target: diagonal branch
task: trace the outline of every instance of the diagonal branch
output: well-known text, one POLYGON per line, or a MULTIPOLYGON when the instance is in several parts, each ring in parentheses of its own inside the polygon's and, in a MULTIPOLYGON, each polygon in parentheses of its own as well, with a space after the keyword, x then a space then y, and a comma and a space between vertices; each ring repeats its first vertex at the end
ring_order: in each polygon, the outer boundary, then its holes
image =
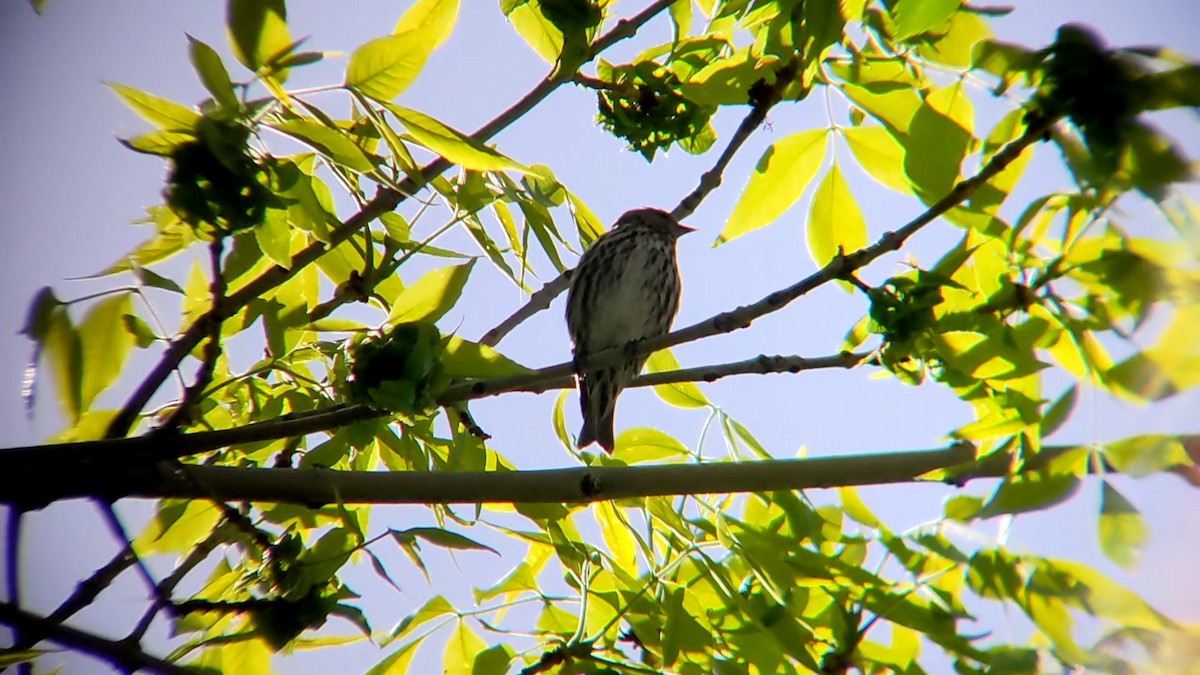
MULTIPOLYGON (((421 170, 417 180, 407 179, 396 189, 381 188, 375 198, 329 233, 328 242, 316 242, 295 254, 288 268, 273 267, 228 296, 220 308, 215 307, 194 321, 182 334, 175 338, 155 366, 131 395, 107 429, 106 438, 117 438, 126 436, 149 400, 180 363, 203 339, 210 322, 228 319, 261 295, 287 281, 298 272, 347 239, 354 233, 382 215, 395 209, 405 200, 406 195, 415 193, 452 166, 451 162, 439 157, 421 170)), ((560 86, 571 79, 573 73, 564 71, 547 77, 513 105, 471 135, 473 140, 486 141, 526 114, 560 86)), ((632 36, 649 20, 669 7, 673 0, 656 0, 645 9, 632 17, 618 21, 614 28, 592 43, 588 61, 619 41, 632 36)))
POLYGON ((191 675, 196 671, 148 654, 133 645, 113 641, 64 625, 25 611, 7 602, 0 602, 0 622, 28 634, 67 646, 103 660, 119 670, 129 672, 142 670, 167 675, 191 675))
POLYGON ((199 402, 206 389, 211 384, 217 361, 221 354, 221 321, 214 318, 221 315, 226 292, 226 284, 221 262, 224 238, 218 235, 210 243, 209 248, 212 279, 210 285, 211 311, 204 316, 210 317, 208 324, 208 340, 205 347, 202 361, 192 385, 187 387, 179 404, 162 425, 156 429, 154 433, 163 434, 175 432, 181 425, 185 425, 192 415, 194 406, 199 402))

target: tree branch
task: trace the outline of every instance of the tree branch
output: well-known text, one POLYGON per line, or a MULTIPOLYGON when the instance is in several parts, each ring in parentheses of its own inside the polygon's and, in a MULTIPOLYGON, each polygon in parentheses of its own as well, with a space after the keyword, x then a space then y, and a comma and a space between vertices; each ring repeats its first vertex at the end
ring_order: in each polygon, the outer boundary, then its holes
MULTIPOLYGON (((328 242, 315 242, 294 255, 288 268, 274 266, 228 296, 222 307, 213 309, 198 318, 181 334, 172 341, 160 360, 131 395, 107 429, 106 438, 117 438, 126 436, 147 403, 161 385, 205 336, 207 324, 212 321, 220 322, 232 316, 258 297, 289 280, 292 276, 350 237, 354 233, 382 215, 395 209, 411 194, 415 193, 453 165, 440 156, 420 171, 419 180, 407 179, 396 190, 381 188, 375 198, 330 232, 328 242)), ((546 78, 512 106, 471 135, 473 140, 486 141, 526 114, 561 85, 571 80, 573 73, 563 72, 546 78)), ((615 27, 593 42, 589 55, 590 60, 613 44, 634 35, 641 26, 670 6, 673 0, 657 0, 633 17, 618 21, 615 27)))
MULTIPOLYGON (((91 485, 89 494, 114 499, 126 496, 118 491, 109 492, 96 475, 111 475, 114 471, 144 475, 155 473, 151 464, 239 444, 300 436, 390 414, 360 405, 342 404, 321 410, 295 413, 271 420, 223 430, 166 436, 149 435, 130 438, 0 449, 0 499, 33 508, 58 499, 52 492, 79 490, 91 485), (56 478, 52 491, 42 484, 31 484, 21 477, 53 470, 56 478)), ((762 355, 748 360, 642 375, 630 383, 631 387, 698 381, 711 381, 736 374, 796 373, 813 369, 854 367, 865 358, 866 354, 843 353, 827 357, 773 356, 762 355)), ((536 392, 573 387, 572 363, 565 363, 518 376, 469 382, 450 386, 439 399, 439 405, 449 405, 511 391, 536 392)))
MULTIPOLYGON (((331 504, 391 504, 584 503, 605 500, 692 494, 723 494, 925 482, 921 476, 940 469, 952 469, 954 484, 961 485, 973 479, 1005 477, 1010 474, 1011 458, 1005 454, 994 455, 975 465, 975 447, 968 443, 958 443, 944 449, 815 458, 622 467, 596 466, 510 472, 352 472, 321 469, 255 469, 215 466, 193 466, 194 481, 183 481, 168 473, 127 485, 130 496, 146 498, 209 498, 213 493, 221 498, 276 503, 294 503, 314 508, 331 504)), ((1025 463, 1024 471, 1035 471, 1080 446, 1048 446, 1025 463)), ((1200 436, 1190 436, 1184 442, 1196 443, 1200 436)))
POLYGON ((0 602, 0 622, 20 631, 67 646, 105 661, 120 670, 130 672, 141 670, 168 675, 190 675, 197 672, 143 652, 135 646, 121 642, 111 641, 22 610, 8 602, 0 602))
POLYGON ((209 246, 212 279, 210 284, 211 310, 203 316, 208 317, 208 338, 201 363, 192 386, 187 387, 179 404, 162 425, 156 429, 154 433, 165 434, 174 432, 192 416, 193 408, 199 401, 212 381, 214 371, 221 352, 221 321, 215 318, 222 315, 226 286, 221 261, 223 250, 223 236, 214 236, 209 246))

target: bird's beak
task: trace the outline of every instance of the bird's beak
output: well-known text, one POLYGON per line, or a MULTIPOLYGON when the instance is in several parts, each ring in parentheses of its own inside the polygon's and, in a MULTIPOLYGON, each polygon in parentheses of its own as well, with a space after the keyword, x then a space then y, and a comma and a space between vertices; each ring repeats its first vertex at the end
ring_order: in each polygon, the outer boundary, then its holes
POLYGON ((691 227, 684 225, 681 223, 676 223, 675 226, 676 232, 676 236, 679 237, 692 232, 696 231, 696 228, 691 227))

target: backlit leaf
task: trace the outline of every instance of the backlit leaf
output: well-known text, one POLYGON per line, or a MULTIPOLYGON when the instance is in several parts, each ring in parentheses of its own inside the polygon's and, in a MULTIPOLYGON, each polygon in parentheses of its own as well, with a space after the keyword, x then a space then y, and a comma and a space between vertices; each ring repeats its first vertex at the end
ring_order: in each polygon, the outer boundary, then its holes
POLYGON ((465 168, 480 171, 501 171, 506 170, 527 171, 525 167, 480 142, 474 140, 422 113, 395 105, 389 105, 387 109, 393 113, 416 142, 448 160, 465 168))
POLYGON ((368 173, 374 170, 374 165, 359 146, 354 143, 347 135, 318 123, 305 119, 291 119, 273 124, 272 127, 307 144, 329 159, 348 168, 359 172, 368 173))
POLYGON ((1148 539, 1149 531, 1140 514, 1130 502, 1106 480, 1102 484, 1101 504, 1098 531, 1101 549, 1108 558, 1125 568, 1131 568, 1136 564, 1141 548, 1148 539))
MULTIPOLYGON (((664 401, 673 406, 683 408, 697 408, 706 407, 710 404, 697 385, 691 382, 681 382, 672 384, 654 385, 653 390, 664 401)), ((681 368, 669 349, 664 349, 654 353, 647 359, 646 370, 650 373, 667 372, 677 370, 681 368)))
POLYGON ((189 131, 194 129, 200 118, 199 114, 190 108, 166 99, 117 83, 108 83, 109 88, 131 109, 141 117, 162 130, 175 131, 189 131))
POLYGON ((236 58, 250 70, 256 71, 272 57, 283 52, 291 43, 286 22, 286 9, 284 0, 230 0, 228 5, 227 20, 231 49, 236 58))
POLYGON ((865 221, 836 163, 834 163, 814 193, 809 217, 806 224, 807 241, 810 255, 818 266, 824 266, 840 253, 849 253, 867 246, 867 234, 865 221))
POLYGON ((797 133, 775 142, 764 152, 716 242, 720 245, 773 222, 796 202, 813 178, 825 154, 827 130, 817 129, 797 133))
POLYGON ((460 295, 474 264, 473 260, 463 265, 448 267, 428 272, 415 282, 404 289, 394 300, 387 321, 394 325, 402 323, 421 321, 433 322, 440 318, 454 306, 460 295))

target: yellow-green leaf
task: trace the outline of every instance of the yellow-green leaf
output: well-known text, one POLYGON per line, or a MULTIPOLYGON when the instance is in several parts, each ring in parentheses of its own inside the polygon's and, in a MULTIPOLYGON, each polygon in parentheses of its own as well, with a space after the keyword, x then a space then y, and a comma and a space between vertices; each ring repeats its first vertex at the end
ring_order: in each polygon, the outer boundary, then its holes
POLYGON ((600 528, 602 536, 617 567, 629 570, 636 569, 637 559, 637 550, 635 541, 630 532, 629 524, 612 501, 602 501, 594 505, 593 512, 596 521, 600 528))
POLYGON ((338 131, 306 119, 291 119, 271 125, 277 130, 291 136, 315 149, 324 156, 352 170, 364 173, 372 172, 375 167, 363 150, 346 135, 338 131))
POLYGON ((256 71, 272 57, 285 51, 292 42, 286 24, 286 9, 284 0, 230 0, 228 5, 227 20, 231 49, 236 58, 250 70, 256 71))
POLYGON ((687 449, 681 442, 662 431, 646 427, 638 427, 625 430, 616 438, 613 456, 629 464, 644 462, 678 461, 686 457, 687 449))
POLYGON ((219 55, 211 46, 189 35, 189 55, 194 68, 202 83, 220 106, 225 109, 235 111, 239 109, 240 103, 234 91, 232 81, 219 55))
POLYGON ((904 150, 888 130, 879 126, 842 128, 841 132, 854 156, 865 171, 880 184, 906 194, 911 193, 911 185, 903 168, 904 150))
MULTIPOLYGON (((691 382, 680 382, 671 384, 656 385, 652 388, 662 400, 673 406, 683 408, 695 408, 708 407, 710 404, 697 386, 691 382)), ((664 349, 653 353, 647 361, 646 366, 647 372, 654 373, 678 370, 680 367, 670 350, 664 349)))
POLYGON ((919 197, 928 204, 935 202, 948 194, 960 178, 960 167, 972 139, 973 113, 968 99, 959 85, 953 85, 931 92, 912 116, 905 151, 904 168, 919 197))
POLYGON ((132 313, 131 295, 127 293, 122 293, 97 302, 92 306, 78 327, 82 358, 81 367, 80 405, 82 410, 86 410, 97 395, 115 381, 134 342, 134 336, 125 329, 124 315, 132 313))
POLYGON ((445 675, 470 675, 475 656, 486 648, 486 644, 471 628, 469 623, 464 619, 460 619, 454 631, 447 642, 445 647, 441 672, 445 675))
POLYGON ((372 40, 358 47, 351 55, 347 66, 345 85, 379 101, 391 101, 408 88, 420 72, 429 55, 449 34, 453 27, 457 12, 457 0, 422 0, 409 9, 400 20, 393 35, 372 40))
POLYGON ((433 49, 439 47, 450 35, 455 24, 459 7, 459 0, 417 0, 399 19, 393 30, 393 34, 399 34, 408 30, 419 29, 427 32, 433 49))
POLYGON ((160 129, 171 131, 188 131, 193 130, 201 117, 197 112, 183 105, 128 86, 110 82, 106 85, 136 114, 160 129))
POLYGON ((513 3, 506 16, 515 29, 532 49, 544 60, 551 65, 556 63, 563 49, 563 34, 543 16, 535 2, 527 2, 513 3))
POLYGON ((958 9, 963 0, 897 0, 891 7, 891 13, 895 21, 895 27, 894 40, 902 41, 936 27, 949 19, 958 9))
POLYGON ((473 260, 463 265, 452 266, 428 272, 414 283, 406 287, 393 301, 392 310, 387 320, 392 325, 409 322, 422 321, 434 322, 452 308, 460 295, 474 264, 473 260))
POLYGON ((456 336, 450 336, 447 340, 442 359, 445 374, 452 378, 492 378, 529 373, 529 369, 509 359, 488 346, 468 341, 456 336))
POLYGON ((716 242, 722 244, 766 225, 775 220, 797 201, 815 174, 825 154, 826 129, 817 129, 796 133, 774 143, 764 152, 716 242))
POLYGON ((1130 568, 1136 564, 1140 550, 1148 538, 1148 529, 1139 512, 1124 496, 1105 480, 1102 484, 1101 506, 1098 527, 1100 547, 1107 557, 1123 567, 1130 568))
POLYGON ((839 254, 852 252, 867 246, 866 223, 836 162, 831 167, 814 194, 806 229, 808 246, 810 255, 818 266, 823 266, 839 254))
POLYGON ((387 105, 388 109, 403 125, 414 141, 451 162, 464 168, 480 171, 493 171, 514 170, 523 172, 528 171, 525 167, 480 142, 470 138, 430 117, 417 111, 394 105, 387 105))

